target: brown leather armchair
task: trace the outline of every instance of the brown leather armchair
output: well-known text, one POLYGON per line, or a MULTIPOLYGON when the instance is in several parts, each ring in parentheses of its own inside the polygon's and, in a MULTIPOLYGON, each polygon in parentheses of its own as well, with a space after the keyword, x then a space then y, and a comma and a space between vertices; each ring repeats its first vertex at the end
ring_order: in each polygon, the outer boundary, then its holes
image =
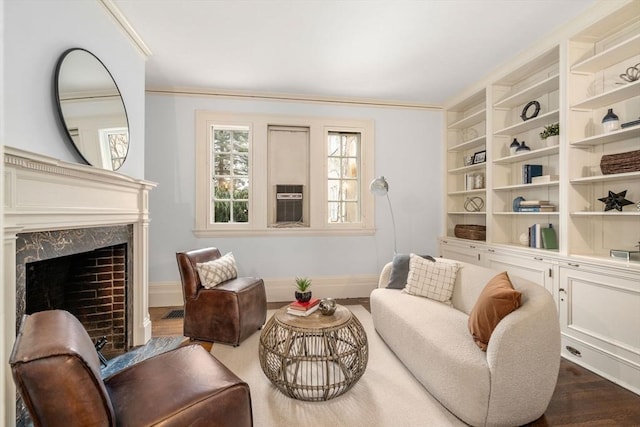
POLYGON ((100 375, 100 363, 94 345, 80 322, 70 313, 60 310, 38 312, 24 317, 10 359, 13 378, 31 416, 35 426, 62 426, 66 427, 103 426, 252 426, 252 412, 249 386, 199 345, 193 345, 179 348, 139 362, 103 380, 100 375))
POLYGON ((193 339, 206 341, 217 342, 238 346, 243 340, 261 328, 266 320, 266 295, 263 279, 251 277, 239 277, 223 282, 211 289, 203 288, 196 267, 196 263, 202 263, 220 258, 221 254, 217 248, 206 248, 176 253, 177 261, 183 286, 184 308, 184 335, 193 339))

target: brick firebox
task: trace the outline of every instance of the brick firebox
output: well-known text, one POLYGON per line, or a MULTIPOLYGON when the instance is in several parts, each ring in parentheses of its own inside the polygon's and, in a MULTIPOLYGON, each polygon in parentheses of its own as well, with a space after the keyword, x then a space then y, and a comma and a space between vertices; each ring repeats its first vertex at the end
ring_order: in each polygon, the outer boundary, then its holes
POLYGON ((132 226, 111 226, 64 230, 57 230, 19 234, 16 240, 16 324, 19 328, 21 315, 49 309, 64 309, 75 315, 82 323, 94 342, 103 336, 107 336, 108 344, 101 350, 107 358, 127 351, 132 345, 131 321, 132 317, 132 296, 130 291, 132 236, 132 226))
POLYGON ((102 350, 103 354, 108 357, 125 352, 127 348, 127 317, 126 312, 127 248, 125 243, 81 253, 28 263, 26 267, 26 314, 52 309, 64 309, 75 315, 81 322, 94 342, 102 337, 106 337, 107 343, 102 350))

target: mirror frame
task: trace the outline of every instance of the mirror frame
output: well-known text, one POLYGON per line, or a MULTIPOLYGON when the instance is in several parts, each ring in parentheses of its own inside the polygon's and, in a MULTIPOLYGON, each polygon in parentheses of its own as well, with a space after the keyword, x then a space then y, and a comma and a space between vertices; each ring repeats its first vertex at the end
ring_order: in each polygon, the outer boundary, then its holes
POLYGON ((121 92, 112 74, 102 61, 93 53, 83 48, 75 47, 66 50, 60 56, 56 64, 54 76, 54 94, 58 116, 65 131, 65 134, 77 153, 86 164, 103 169, 113 171, 120 169, 126 160, 130 149, 130 126, 126 106, 121 92), (65 60, 73 53, 78 51, 83 52, 91 56, 96 62, 96 66, 101 66, 104 70, 111 80, 119 98, 122 106, 122 110, 126 124, 127 142, 127 147, 121 162, 117 167, 113 167, 113 163, 109 163, 111 167, 103 167, 92 163, 87 157, 87 153, 82 153, 82 148, 77 145, 72 136, 69 128, 68 121, 69 117, 65 117, 63 109, 60 89, 61 73, 65 60))

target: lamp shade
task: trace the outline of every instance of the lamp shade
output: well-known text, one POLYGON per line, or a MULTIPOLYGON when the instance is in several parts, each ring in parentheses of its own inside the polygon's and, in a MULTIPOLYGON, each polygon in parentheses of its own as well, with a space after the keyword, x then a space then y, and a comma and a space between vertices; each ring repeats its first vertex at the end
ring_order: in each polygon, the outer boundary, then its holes
POLYGON ((389 189, 389 185, 384 176, 380 176, 371 181, 370 186, 370 191, 375 195, 379 196, 383 196, 387 194, 389 189))

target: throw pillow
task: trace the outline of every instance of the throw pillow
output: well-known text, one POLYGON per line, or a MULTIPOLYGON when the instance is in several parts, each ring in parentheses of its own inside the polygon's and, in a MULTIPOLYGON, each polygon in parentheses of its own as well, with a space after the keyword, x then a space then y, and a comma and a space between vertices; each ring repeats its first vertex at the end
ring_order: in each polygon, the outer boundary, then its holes
POLYGON ((237 277, 237 269, 235 259, 232 253, 230 252, 217 259, 203 263, 196 263, 197 270, 202 286, 208 289, 212 288, 223 282, 237 277))
MULTIPOLYGON (((386 288, 393 289, 404 289, 407 283, 409 268, 410 254, 396 254, 393 259, 389 280, 386 288)), ((419 255, 423 258, 431 261, 435 261, 435 259, 428 255, 419 255)))
POLYGON ((500 321, 506 316, 518 308, 521 302, 521 293, 515 290, 508 276, 507 272, 502 272, 490 280, 485 286, 471 312, 468 321, 468 326, 475 342, 483 351, 486 351, 492 333, 500 321))
POLYGON ((414 254, 410 254, 410 266, 405 289, 409 294, 426 297, 441 302, 450 302, 458 270, 461 266, 457 263, 451 262, 432 262, 422 258, 414 254))

